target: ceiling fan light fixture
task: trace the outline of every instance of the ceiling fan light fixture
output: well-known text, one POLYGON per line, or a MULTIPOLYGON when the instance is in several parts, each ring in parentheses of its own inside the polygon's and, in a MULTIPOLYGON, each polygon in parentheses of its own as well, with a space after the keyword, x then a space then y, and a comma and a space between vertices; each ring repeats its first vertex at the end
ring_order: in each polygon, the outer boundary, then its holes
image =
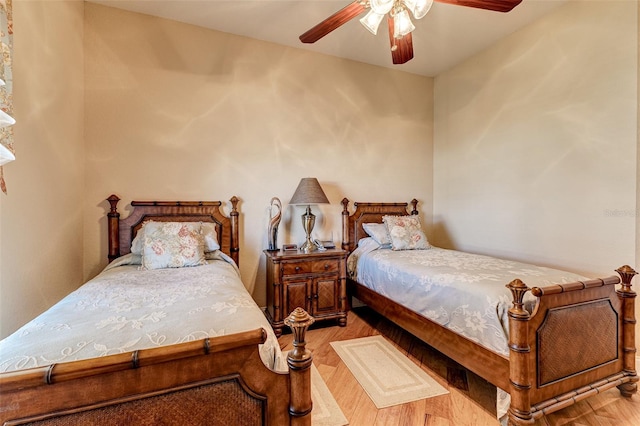
POLYGON ((402 10, 398 11, 393 15, 394 25, 394 38, 399 39, 416 29, 412 22, 406 9, 403 8, 402 10))
POLYGON ((408 10, 410 10, 416 19, 420 19, 424 17, 429 11, 433 4, 433 0, 402 0, 408 10))
POLYGON ((389 13, 394 5, 395 0, 370 0, 370 6, 371 10, 378 14, 383 15, 389 13))
POLYGON ((380 24, 382 19, 383 19, 384 15, 376 13, 372 8, 361 20, 360 18, 360 23, 368 30, 373 34, 376 35, 380 24))
POLYGON ((416 19, 422 19, 430 10, 434 1, 473 8, 501 12, 509 12, 524 0, 351 0, 351 2, 299 36, 300 41, 304 43, 313 43, 355 18, 361 16, 367 9, 371 9, 360 21, 367 30, 376 35, 383 16, 388 14, 387 20, 389 40, 391 47, 393 64, 403 64, 410 60, 414 57, 412 31, 416 28, 411 21, 410 14, 416 19))

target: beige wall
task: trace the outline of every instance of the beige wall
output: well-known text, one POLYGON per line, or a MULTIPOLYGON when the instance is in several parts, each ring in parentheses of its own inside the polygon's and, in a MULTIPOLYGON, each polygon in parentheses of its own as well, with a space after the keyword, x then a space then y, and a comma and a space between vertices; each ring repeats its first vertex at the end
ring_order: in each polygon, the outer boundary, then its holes
POLYGON ((619 265, 637 263, 637 155, 638 143, 637 104, 638 65, 637 52, 638 17, 636 1, 569 2, 543 19, 504 39, 489 49, 436 78, 434 90, 435 119, 434 124, 434 240, 438 244, 473 252, 481 252, 551 266, 558 266, 589 275, 610 275, 619 265))
MULTIPOLYGON (((84 278, 93 277, 106 263, 106 197, 113 192, 122 198, 123 209, 133 199, 193 200, 241 198, 241 271, 244 281, 260 305, 265 305, 264 261, 262 251, 266 247, 267 211, 271 198, 277 195, 286 206, 301 177, 318 177, 332 205, 317 208, 316 238, 341 240, 340 201, 344 196, 356 201, 409 200, 415 196, 421 201, 426 224, 430 221, 432 176, 432 79, 312 53, 89 3, 85 7, 86 170, 84 260, 84 278)), ((299 210, 288 207, 280 228, 281 242, 303 242, 299 210)))
POLYGON ((15 144, 17 160, 4 167, 9 195, 0 194, 0 269, 2 274, 0 286, 0 337, 5 336, 47 308, 82 283, 83 242, 82 237, 83 216, 82 207, 84 168, 83 129, 83 2, 14 1, 14 68, 15 144))
MULTIPOLYGON (((361 201, 421 199, 426 225, 431 225, 433 187, 435 222, 428 235, 438 244, 568 267, 584 273, 606 273, 623 261, 640 265, 640 169, 640 127, 638 123, 638 13, 634 2, 573 3, 436 79, 436 111, 432 111, 432 80, 88 4, 83 37, 83 2, 14 1, 16 58, 15 65, 16 146, 19 160, 5 167, 10 194, 0 199, 0 338, 31 318, 103 268, 106 261, 105 197, 114 192, 123 197, 122 209, 132 199, 217 199, 240 195, 243 227, 241 270, 259 303, 264 304, 264 264, 260 251, 266 244, 267 206, 272 195, 287 203, 301 176, 318 176, 332 204, 321 208, 317 237, 339 239, 339 200, 344 196, 361 201), (436 115, 437 156, 432 163, 432 118, 436 115), (604 214, 636 208, 635 218, 604 214)), ((279 243, 302 240, 298 212, 286 208, 279 243)))

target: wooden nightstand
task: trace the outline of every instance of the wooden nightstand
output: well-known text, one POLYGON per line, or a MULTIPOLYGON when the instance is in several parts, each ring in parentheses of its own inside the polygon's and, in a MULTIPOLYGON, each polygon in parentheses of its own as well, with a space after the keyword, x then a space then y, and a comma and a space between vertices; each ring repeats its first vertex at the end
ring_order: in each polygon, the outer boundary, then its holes
POLYGON ((318 321, 322 320, 337 319, 340 326, 346 326, 347 319, 346 298, 346 265, 347 251, 340 249, 329 249, 310 253, 275 251, 265 250, 267 274, 267 306, 264 313, 272 325, 277 336, 281 336, 284 320, 296 307, 302 307, 318 321))

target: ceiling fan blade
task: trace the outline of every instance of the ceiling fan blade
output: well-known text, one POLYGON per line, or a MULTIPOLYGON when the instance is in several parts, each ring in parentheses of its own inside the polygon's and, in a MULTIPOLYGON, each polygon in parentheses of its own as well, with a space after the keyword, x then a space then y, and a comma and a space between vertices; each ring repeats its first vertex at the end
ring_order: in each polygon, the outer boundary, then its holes
POLYGON ((489 10, 501 12, 508 12, 521 3, 522 0, 434 0, 443 3, 471 7, 489 10))
POLYGON ((298 38, 304 43, 313 43, 362 13, 366 9, 365 5, 358 0, 356 0, 307 31, 298 38))
POLYGON ((412 36, 411 32, 399 39, 394 38, 394 20, 390 16, 388 19, 389 37, 390 41, 392 58, 393 64, 403 64, 414 58, 412 40, 412 36))

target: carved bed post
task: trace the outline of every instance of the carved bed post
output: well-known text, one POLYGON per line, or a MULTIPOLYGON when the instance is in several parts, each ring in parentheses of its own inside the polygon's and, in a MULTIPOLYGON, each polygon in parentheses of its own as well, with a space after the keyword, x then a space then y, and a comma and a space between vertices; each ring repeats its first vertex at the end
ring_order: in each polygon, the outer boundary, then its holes
POLYGON ((637 373, 635 367, 635 356, 636 352, 635 341, 635 326, 636 322, 635 315, 635 303, 636 293, 632 289, 631 281, 637 272, 628 265, 624 265, 615 271, 620 275, 622 282, 622 287, 616 291, 622 305, 622 317, 623 353, 623 367, 626 374, 636 379, 620 385, 619 384, 618 388, 623 396, 630 397, 637 391, 637 373))
POLYGON ((239 265, 239 226, 238 222, 239 214, 237 207, 239 200, 235 195, 230 200, 232 206, 232 210, 230 214, 231 226, 231 244, 230 251, 232 259, 236 262, 236 265, 239 265))
POLYGON ((529 371, 529 357, 531 349, 528 343, 529 323, 530 314, 523 308, 523 299, 526 292, 530 290, 521 280, 515 279, 506 286, 511 291, 513 298, 513 306, 508 310, 509 322, 510 378, 511 392, 510 390, 511 400, 509 411, 509 424, 533 424, 529 391, 531 387, 529 371))
POLYGON ((342 243, 342 249, 349 251, 349 229, 348 224, 349 226, 349 219, 348 221, 349 216, 348 205, 349 201, 345 196, 341 202, 343 206, 342 217, 342 236, 343 234, 342 243))
POLYGON ((120 215, 117 211, 117 205, 120 199, 120 198, 113 194, 106 199, 110 204, 110 210, 108 214, 108 260, 110 262, 120 256, 119 239, 119 219, 120 215))
POLYGON ((316 320, 303 309, 298 306, 283 322, 291 328, 294 336, 293 341, 294 349, 290 351, 287 357, 287 362, 290 370, 291 392, 290 405, 289 412, 292 417, 291 422, 291 426, 311 426, 311 418, 312 404, 310 386, 311 384, 310 369, 312 362, 312 355, 306 348, 305 335, 309 326, 316 320))

